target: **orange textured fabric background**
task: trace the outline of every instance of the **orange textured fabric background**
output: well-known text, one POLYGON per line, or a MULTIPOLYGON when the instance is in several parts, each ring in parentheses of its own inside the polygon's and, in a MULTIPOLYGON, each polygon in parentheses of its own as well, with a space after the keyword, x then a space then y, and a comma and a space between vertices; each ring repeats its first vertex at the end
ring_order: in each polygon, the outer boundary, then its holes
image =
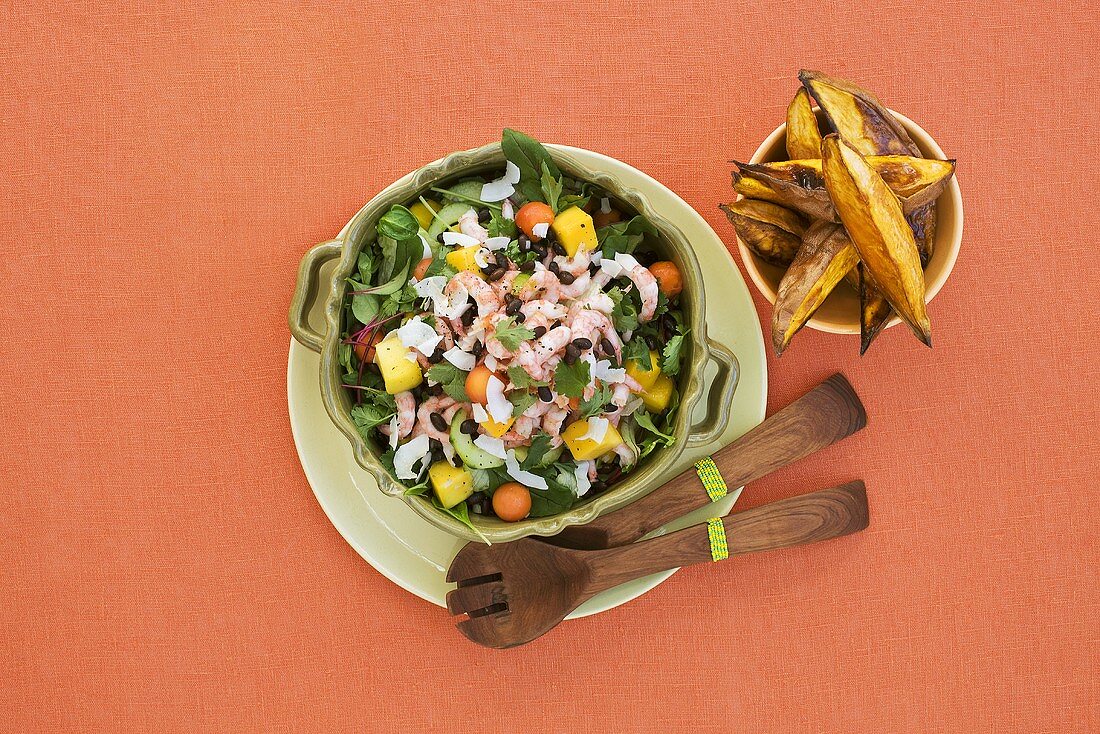
POLYGON ((0 3, 0 310, 3 314, 0 537, 0 729, 14 731, 918 732, 1083 732, 1100 730, 1098 553, 1097 243, 1094 200, 1100 187, 1096 4, 926 3, 694 3, 332 3, 322 7, 232 1, 209 4, 0 3), (298 260, 389 181, 447 152, 496 139, 503 125, 616 156, 661 179, 701 212, 731 245, 733 232, 715 205, 730 198, 728 158, 746 158, 781 119, 801 66, 857 80, 925 127, 958 162, 966 210, 965 242, 953 277, 931 306, 936 348, 931 352, 895 327, 860 360, 856 340, 806 331, 770 370, 770 412, 836 369, 846 373, 863 396, 872 422, 859 436, 748 488, 742 507, 862 477, 872 497, 872 528, 842 541, 686 570, 634 603, 565 627, 527 647, 499 653, 475 647, 453 631, 447 613, 402 591, 365 564, 327 522, 303 476, 289 432, 286 402, 287 307, 298 260))

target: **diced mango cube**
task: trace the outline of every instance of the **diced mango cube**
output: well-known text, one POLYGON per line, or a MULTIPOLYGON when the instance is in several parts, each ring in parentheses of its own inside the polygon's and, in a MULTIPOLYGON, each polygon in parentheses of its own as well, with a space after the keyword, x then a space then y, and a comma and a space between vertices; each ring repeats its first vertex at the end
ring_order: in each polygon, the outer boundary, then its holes
POLYGON ((506 421, 501 423, 493 420, 491 416, 485 421, 480 424, 486 434, 494 438, 500 438, 508 431, 515 421, 515 417, 511 417, 506 421))
POLYGON ((433 220, 433 211, 438 213, 442 207, 440 203, 434 200, 426 199, 428 205, 418 201, 409 207, 410 212, 414 215, 423 229, 427 230, 430 226, 433 220))
POLYGON ((614 449, 622 443, 623 439, 614 425, 608 425, 603 440, 598 442, 591 439, 581 439, 588 431, 588 420, 580 420, 569 425, 562 433, 562 438, 576 460, 591 460, 599 458, 614 449))
POLYGON ((412 353, 409 348, 404 345, 396 334, 392 334, 384 339, 375 346, 375 362, 379 368, 384 380, 386 392, 390 394, 395 394, 413 389, 423 381, 423 373, 417 361, 408 358, 412 353))
POLYGON ((593 252, 598 246, 595 227, 591 216, 581 208, 573 206, 558 214, 551 225, 551 228, 566 251, 569 257, 574 257, 580 248, 593 252))
POLYGON ((460 271, 467 271, 472 272, 480 276, 482 275, 480 267, 476 263, 474 256, 480 247, 479 245, 472 245, 470 246, 456 249, 447 254, 445 259, 451 266, 460 271))
POLYGON ((674 381, 666 375, 660 373, 651 386, 641 393, 641 397, 647 409, 652 413, 657 414, 662 412, 668 408, 675 386, 674 381))
POLYGON ((429 468, 429 478, 433 491, 441 504, 446 508, 450 508, 467 499, 474 492, 473 478, 470 472, 464 468, 451 466, 447 461, 437 461, 429 468))
POLYGON ((632 359, 627 360, 626 369, 626 373, 640 384, 643 391, 649 389, 656 381, 661 374, 660 363, 660 357, 656 351, 650 350, 649 354, 651 363, 649 370, 645 370, 637 361, 632 359))

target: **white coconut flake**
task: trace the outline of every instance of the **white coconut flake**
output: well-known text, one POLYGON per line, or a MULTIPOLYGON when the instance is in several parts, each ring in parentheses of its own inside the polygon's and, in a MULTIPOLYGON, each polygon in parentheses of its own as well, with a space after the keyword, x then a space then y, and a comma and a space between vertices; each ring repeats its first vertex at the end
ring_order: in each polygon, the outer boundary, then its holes
POLYGON ((499 237, 490 237, 485 240, 484 245, 486 248, 492 251, 497 251, 505 248, 510 242, 510 238, 505 236, 499 237))
POLYGON ((590 262, 598 265, 603 261, 602 250, 597 249, 592 251, 590 257, 590 262))
POLYGON ((396 413, 392 418, 389 424, 389 446, 391 450, 395 450, 397 447, 399 439, 398 432, 399 434, 398 419, 396 413))
POLYGON ((444 318, 455 319, 461 317, 470 306, 468 289, 459 281, 455 281, 450 296, 443 294, 434 299, 436 315, 444 318))
POLYGON ((625 253, 617 253, 614 260, 626 271, 632 270, 640 266, 640 263, 632 255, 625 253))
POLYGON ((472 370, 476 365, 476 357, 472 354, 463 350, 457 346, 444 351, 443 356, 446 360, 459 369, 467 372, 472 370))
POLYGON ((498 367, 498 363, 496 359, 492 354, 487 354, 484 361, 487 368, 491 371, 496 371, 498 367))
POLYGON ((503 219, 510 220, 514 220, 514 214, 515 212, 514 207, 510 199, 506 199, 501 203, 502 211, 501 215, 503 219))
POLYGON ((475 446, 495 457, 500 458, 506 458, 506 453, 503 440, 499 438, 495 438, 481 433, 474 441, 475 446))
POLYGON ((574 471, 577 487, 577 497, 583 497, 591 489, 591 482, 589 478, 589 470, 593 462, 588 460, 578 462, 574 471))
POLYGON ((418 234, 423 246, 422 253, 422 258, 429 258, 433 256, 433 253, 428 240, 422 232, 418 234))
POLYGON ((414 317, 400 327, 397 331, 403 345, 416 350, 429 357, 435 353, 436 347, 442 338, 431 325, 424 322, 418 317, 414 317))
POLYGON ((486 390, 488 411, 494 422, 499 423, 505 423, 512 417, 514 406, 504 395, 505 384, 494 375, 488 379, 486 390))
POLYGON ((429 438, 427 434, 423 434, 398 447, 394 455, 394 467, 396 476, 403 480, 415 480, 420 472, 413 469, 417 463, 425 461, 430 455, 429 438))
POLYGON ((444 243, 450 246, 460 246, 462 247, 475 246, 480 244, 479 240, 469 235, 459 232, 444 231, 443 238, 444 243))
POLYGON ((448 279, 444 276, 432 276, 413 283, 413 287, 418 296, 422 298, 437 298, 443 294, 444 287, 447 285, 448 279))
POLYGON ((489 419, 488 413, 483 405, 475 402, 476 403, 472 403, 472 412, 474 420, 478 423, 486 423, 489 419))
POLYGON ((418 360, 415 352, 410 351, 404 355, 405 359, 415 364, 419 361, 418 360))
POLYGON ((609 360, 604 359, 596 362, 591 368, 591 374, 595 377, 607 383, 617 383, 625 381, 626 376, 626 372, 625 368, 613 368, 609 360))
POLYGON ((519 462, 516 458, 514 450, 507 450, 505 457, 505 465, 508 475, 514 480, 524 485, 529 488, 546 490, 548 485, 544 478, 531 472, 523 470, 520 466, 519 462))
POLYGON ((546 237, 549 229, 549 224, 545 222, 541 222, 532 226, 532 235, 541 239, 546 237))
POLYGON ((483 269, 488 267, 490 251, 484 247, 479 247, 479 249, 475 251, 473 260, 478 266, 478 267, 483 269))
POLYGON ((445 458, 451 466, 456 466, 455 457, 455 451, 449 440, 442 442, 442 448, 445 458))
POLYGON ((607 197, 602 197, 600 201, 600 211, 605 214, 609 214, 611 212, 610 199, 607 197))
POLYGON ((483 185, 480 197, 482 201, 493 202, 505 200, 515 192, 514 185, 520 181, 520 170, 513 162, 507 161, 504 175, 500 178, 483 185))
POLYGON ((588 419, 586 432, 582 435, 578 437, 578 440, 590 440, 599 443, 603 441, 606 435, 610 423, 608 419, 599 417, 592 417, 588 419))
POLYGON ((617 260, 617 255, 615 259, 601 259, 599 265, 602 271, 612 278, 616 278, 622 275, 623 271, 623 267, 617 260))

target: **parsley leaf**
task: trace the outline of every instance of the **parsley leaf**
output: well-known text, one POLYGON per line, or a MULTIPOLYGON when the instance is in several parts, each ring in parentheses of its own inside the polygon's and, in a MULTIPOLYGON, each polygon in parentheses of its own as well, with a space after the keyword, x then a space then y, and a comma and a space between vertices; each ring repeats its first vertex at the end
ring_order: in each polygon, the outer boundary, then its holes
POLYGON ((554 385, 555 391, 567 397, 582 397, 584 389, 589 384, 590 378, 589 362, 579 360, 570 365, 563 361, 558 364, 554 376, 554 385))
POLYGON ((548 385, 547 381, 536 380, 522 367, 518 365, 513 365, 508 368, 509 379, 515 387, 521 389, 548 385))
POLYGON ((612 313, 612 319, 616 328, 620 333, 635 330, 639 324, 639 310, 632 297, 617 286, 607 291, 608 295, 615 304, 612 313))
POLYGON ((440 383, 443 387, 445 392, 453 399, 459 402, 470 402, 465 390, 465 381, 469 373, 459 369, 449 362, 444 361, 432 366, 428 371, 426 376, 430 380, 440 383))
POLYGON ((514 324, 514 317, 510 317, 499 322, 495 328, 494 335, 507 350, 514 351, 519 348, 520 343, 534 337, 534 331, 526 327, 514 324))
POLYGON ((633 415, 638 426, 664 440, 665 445, 672 445, 675 441, 675 437, 669 434, 663 432, 657 428, 650 413, 644 410, 635 411, 633 415))
POLYGON ((527 392, 514 392, 508 396, 508 400, 513 404, 513 415, 518 417, 532 405, 534 404, 536 397, 533 393, 527 392))
POLYGON ((424 277, 445 276, 449 281, 458 271, 446 261, 444 252, 440 252, 437 256, 433 258, 426 270, 424 277))
POLYGON ((595 389, 592 397, 581 402, 579 408, 581 420, 602 413, 606 405, 611 400, 612 394, 611 388, 606 385, 601 385, 595 389))
POLYGON ((513 219, 507 219, 500 215, 494 214, 490 220, 487 229, 489 237, 495 237, 506 236, 513 239, 517 234, 517 225, 513 219))
POLYGON ((662 372, 671 377, 676 376, 680 370, 683 342, 686 334, 679 334, 669 339, 663 350, 662 363, 662 372))
POLYGON ((395 410, 383 405, 371 402, 366 402, 354 406, 351 411, 351 416, 356 426, 364 437, 367 437, 368 433, 377 426, 388 422, 395 414, 395 410))
POLYGON ((650 351, 644 339, 640 338, 635 338, 624 343, 622 350, 624 364, 631 362, 635 362, 641 370, 646 371, 651 370, 653 366, 650 351))
POLYGON ((529 471, 536 468, 540 468, 544 466, 544 460, 552 450, 552 439, 548 434, 539 432, 533 439, 528 449, 527 457, 521 463, 521 468, 529 471))

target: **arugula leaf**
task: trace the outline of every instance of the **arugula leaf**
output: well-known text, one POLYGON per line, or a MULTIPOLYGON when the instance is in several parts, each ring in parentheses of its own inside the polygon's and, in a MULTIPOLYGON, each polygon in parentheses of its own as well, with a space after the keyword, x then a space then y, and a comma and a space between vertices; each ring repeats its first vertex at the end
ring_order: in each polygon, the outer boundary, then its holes
POLYGON ((649 348, 643 338, 633 338, 623 344, 622 354, 624 364, 631 361, 637 363, 640 369, 646 371, 651 370, 653 366, 649 348))
POLYGON ((521 342, 534 338, 534 331, 524 326, 514 324, 514 317, 510 317, 499 322, 496 326, 494 332, 495 338, 509 351, 514 351, 518 349, 521 342))
POLYGON ((447 394, 453 399, 459 402, 469 402, 470 399, 465 390, 465 382, 469 373, 458 368, 449 362, 444 361, 430 367, 426 375, 428 379, 440 383, 447 394))
POLYGON ((665 445, 671 445, 675 443, 675 437, 669 434, 663 432, 657 428, 650 413, 644 410, 634 412, 633 416, 638 426, 664 440, 665 445))
POLYGON ((381 285, 370 288, 371 295, 382 296, 394 294, 403 288, 407 283, 409 275, 410 263, 406 261, 395 273, 390 279, 381 285))
POLYGON ((664 347, 662 357, 662 372, 671 377, 678 375, 681 364, 681 354, 686 331, 685 334, 678 334, 670 338, 664 347))
POLYGON ((563 190, 563 185, 561 181, 550 173, 547 163, 543 160, 541 170, 540 187, 546 202, 556 214, 560 212, 559 205, 559 199, 563 190))
POLYGON ((426 480, 418 484, 407 488, 406 489, 403 494, 406 496, 418 496, 427 492, 429 488, 429 482, 426 480))
POLYGON ((399 242, 416 237, 420 228, 419 222, 409 209, 399 204, 391 207, 380 219, 377 225, 379 235, 390 238, 399 242))
POLYGON ((351 417, 362 435, 366 438, 369 432, 377 426, 388 422, 395 414, 395 410, 372 402, 364 402, 353 407, 351 411, 351 417))
POLYGON ((433 493, 432 498, 432 502, 435 507, 441 511, 453 517, 469 528, 483 540, 487 545, 489 542, 481 532, 472 523, 469 517, 468 504, 464 501, 450 508, 445 508, 433 493))
POLYGON ((571 365, 563 361, 558 364, 554 376, 554 385, 555 391, 568 397, 581 397, 590 380, 590 370, 588 362, 578 360, 571 365))
POLYGON ((607 291, 608 295, 615 304, 612 313, 612 319, 617 331, 623 333, 637 329, 639 325, 639 308, 630 295, 618 287, 614 287, 607 291))
POLYGON ((581 402, 579 408, 581 420, 602 413, 606 405, 611 400, 612 394, 611 388, 606 385, 601 385, 595 389, 592 397, 581 402))
POLYGON ((396 267, 396 256, 399 240, 379 234, 377 241, 381 255, 381 262, 377 272, 378 278, 383 281, 390 279, 396 267))
POLYGON ((547 381, 536 380, 522 367, 518 365, 513 365, 507 369, 510 380, 515 387, 520 389, 532 387, 536 387, 548 385, 547 381))
POLYGON ((518 231, 517 225, 513 219, 507 219, 494 213, 488 224, 487 229, 489 237, 497 237, 506 236, 510 238, 515 238, 518 231))
POLYGON ((628 220, 609 224, 597 230, 597 240, 601 245, 603 257, 612 258, 619 253, 632 253, 644 240, 646 236, 657 236, 657 230, 644 216, 638 215, 628 220))
POLYGON ((379 263, 373 253, 373 248, 365 247, 359 254, 357 260, 357 268, 362 283, 370 283, 373 275, 379 263))
POLYGON ((529 201, 538 200, 542 194, 541 181, 541 174, 544 163, 551 176, 560 177, 561 173, 544 146, 533 138, 515 130, 506 128, 503 132, 501 144, 505 157, 520 169, 520 181, 516 186, 517 191, 529 201))
POLYGON ((534 404, 536 397, 533 393, 527 392, 514 392, 508 396, 508 400, 513 404, 513 415, 518 417, 532 405, 534 404))
POLYGON ((527 457, 521 462, 521 468, 528 471, 538 468, 542 468, 544 460, 547 455, 553 448, 551 437, 545 433, 538 433, 532 440, 530 446, 529 444, 527 457))
POLYGON ((443 194, 448 198, 458 202, 466 203, 476 207, 480 207, 487 208, 491 211, 498 211, 502 209, 500 203, 482 201, 481 199, 463 194, 454 190, 438 187, 431 187, 431 191, 443 194))
POLYGON ((582 208, 586 206, 590 200, 590 196, 574 194, 564 194, 558 201, 559 211, 563 211, 574 206, 582 208))

